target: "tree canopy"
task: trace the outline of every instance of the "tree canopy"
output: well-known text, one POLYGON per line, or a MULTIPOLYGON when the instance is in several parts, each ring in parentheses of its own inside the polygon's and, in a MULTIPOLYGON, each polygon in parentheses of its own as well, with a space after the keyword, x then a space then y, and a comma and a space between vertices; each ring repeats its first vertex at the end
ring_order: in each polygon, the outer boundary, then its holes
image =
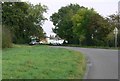
POLYGON ((78 43, 78 41, 76 36, 73 32, 72 28, 73 26, 72 19, 71 19, 74 14, 75 14, 80 7, 78 4, 71 4, 65 7, 62 7, 62 8, 58 10, 58 13, 54 13, 50 18, 50 20, 54 23, 52 24, 56 27, 54 29, 53 27, 53 32, 60 36, 62 38, 68 40, 69 43, 78 43))
POLYGON ((118 39, 118 47, 120 44, 119 40, 120 42, 120 26, 119 15, 117 14, 113 14, 107 17, 106 18, 109 23, 110 23, 111 29, 111 30, 107 37, 107 40, 109 44, 109 46, 115 46, 114 41, 115 43, 115 36, 113 31, 115 27, 119 30, 118 33, 118 37, 117 35, 118 39))
POLYGON ((77 4, 71 4, 64 7, 62 7, 57 11, 59 12, 54 13, 50 18, 53 23, 53 24, 55 27, 54 29, 53 27, 53 32, 60 36, 60 37, 65 39, 68 40, 69 43, 85 45, 106 45, 106 38, 107 36, 110 32, 112 30, 112 26, 110 24, 107 19, 98 14, 93 8, 89 9, 85 7, 81 6, 80 6, 77 4))
POLYGON ((10 30, 12 34, 12 38, 14 43, 28 43, 29 41, 29 37, 34 35, 35 36, 39 37, 40 38, 44 36, 42 26, 43 23, 46 19, 43 15, 44 12, 46 12, 47 8, 45 5, 41 5, 40 3, 36 5, 30 4, 31 3, 21 2, 4 2, 2 5, 2 10, 3 8, 2 15, 2 21, 3 25, 4 25, 10 30))

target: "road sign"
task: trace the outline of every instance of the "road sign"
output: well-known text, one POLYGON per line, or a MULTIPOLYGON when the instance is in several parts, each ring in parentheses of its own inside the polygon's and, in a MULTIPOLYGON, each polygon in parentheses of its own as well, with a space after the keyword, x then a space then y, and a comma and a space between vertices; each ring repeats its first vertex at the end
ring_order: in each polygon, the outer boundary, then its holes
POLYGON ((117 38, 118 30, 115 26, 115 30, 114 28, 113 32, 115 35, 115 47, 117 47, 117 38))

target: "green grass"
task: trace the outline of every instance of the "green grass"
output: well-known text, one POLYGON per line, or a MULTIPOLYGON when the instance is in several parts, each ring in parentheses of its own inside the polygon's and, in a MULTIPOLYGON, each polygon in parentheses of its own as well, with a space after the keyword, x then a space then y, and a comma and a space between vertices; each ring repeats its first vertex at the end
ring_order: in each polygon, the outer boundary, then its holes
POLYGON ((64 46, 74 47, 78 47, 87 48, 92 48, 105 49, 109 49, 118 50, 119 48, 120 47, 115 48, 117 47, 113 47, 103 46, 84 46, 72 44, 65 44, 64 46))
POLYGON ((3 79, 82 79, 84 75, 86 67, 86 63, 85 56, 82 54, 78 52, 65 49, 61 48, 54 48, 46 46, 42 46, 38 45, 36 46, 18 45, 14 45, 16 46, 12 48, 8 48, 3 50, 2 59, 2 75, 3 79))

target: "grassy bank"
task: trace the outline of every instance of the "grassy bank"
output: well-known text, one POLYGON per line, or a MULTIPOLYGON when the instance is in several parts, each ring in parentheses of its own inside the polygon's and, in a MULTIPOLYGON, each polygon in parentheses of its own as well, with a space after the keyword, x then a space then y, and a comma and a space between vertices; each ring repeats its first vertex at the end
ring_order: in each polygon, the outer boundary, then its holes
POLYGON ((13 48, 8 48, 3 50, 2 68, 3 74, 2 72, 3 79, 38 79, 82 79, 84 75, 86 66, 86 63, 84 55, 79 53, 79 52, 72 51, 60 48, 53 48, 46 46, 39 46, 41 45, 36 46, 18 45, 17 45, 13 48))

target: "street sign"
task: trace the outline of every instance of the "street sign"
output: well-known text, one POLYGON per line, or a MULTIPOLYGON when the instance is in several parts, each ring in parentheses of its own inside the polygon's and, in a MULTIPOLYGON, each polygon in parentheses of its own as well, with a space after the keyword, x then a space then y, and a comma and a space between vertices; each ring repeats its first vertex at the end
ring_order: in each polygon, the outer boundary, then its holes
POLYGON ((114 34, 118 34, 118 29, 115 27, 113 31, 114 31, 114 34))
POLYGON ((114 28, 113 32, 115 35, 115 47, 117 47, 117 38, 118 30, 115 26, 115 30, 114 28))

